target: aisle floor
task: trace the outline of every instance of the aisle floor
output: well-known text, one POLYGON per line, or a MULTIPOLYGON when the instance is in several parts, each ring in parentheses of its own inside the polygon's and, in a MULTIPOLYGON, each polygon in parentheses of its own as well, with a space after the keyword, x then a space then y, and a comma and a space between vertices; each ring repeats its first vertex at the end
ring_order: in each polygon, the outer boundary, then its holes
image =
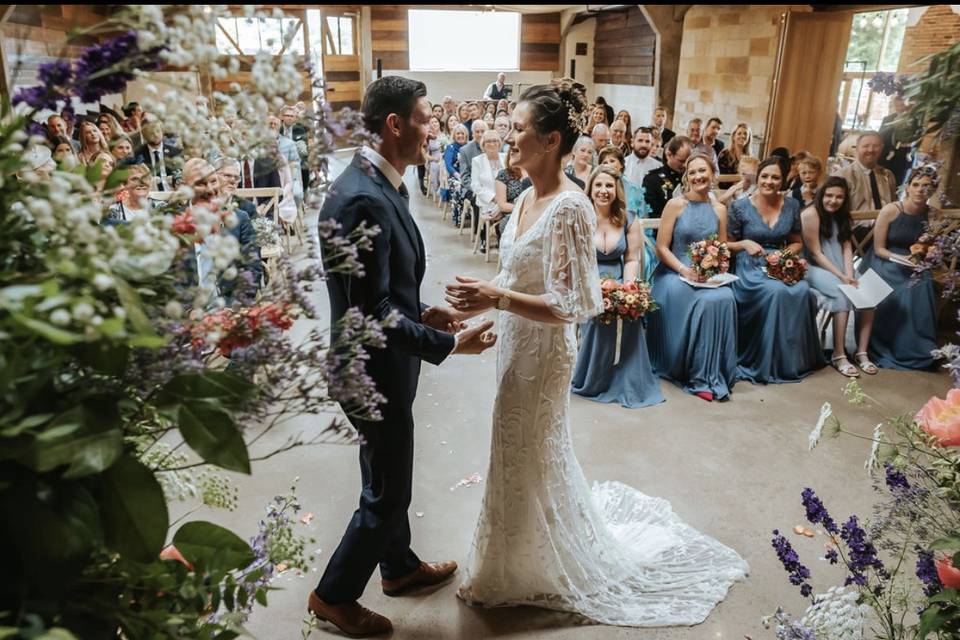
MULTIPOLYGON (((828 439, 808 453, 808 436, 825 401, 829 401, 845 426, 865 435, 887 414, 914 411, 933 394, 943 395, 951 382, 944 373, 908 373, 883 370, 876 376, 862 378, 864 390, 885 403, 882 408, 852 408, 840 395, 846 380, 828 367, 798 384, 763 387, 739 382, 729 403, 707 403, 663 382, 666 403, 638 411, 572 398, 571 422, 576 452, 589 481, 620 480, 648 494, 669 499, 675 511, 691 525, 736 549, 750 564, 751 572, 700 626, 679 628, 633 629, 584 624, 571 616, 532 608, 472 610, 455 597, 457 581, 425 596, 394 599, 382 595, 376 572, 360 602, 392 619, 395 639, 507 638, 689 640, 773 638, 759 621, 781 604, 799 614, 803 601, 782 570, 770 545, 771 529, 790 530, 804 520, 799 494, 805 486, 815 487, 836 519, 855 513, 868 517, 873 495, 864 465, 869 444, 855 438, 828 439)), ((477 356, 453 356, 439 367, 424 365, 415 412, 417 422, 414 496, 410 511, 415 551, 426 560, 452 559, 464 564, 482 499, 483 484, 454 488, 458 481, 475 473, 486 476, 495 380, 495 352, 477 356)), ((358 453, 353 446, 329 445, 299 449, 255 464, 253 476, 234 476, 240 489, 240 506, 235 512, 198 512, 190 517, 216 520, 252 537, 265 505, 299 476, 298 491, 305 509, 316 517, 301 529, 317 540, 308 548, 318 550, 314 570, 302 577, 288 571, 276 579, 268 608, 256 610, 248 628, 261 640, 301 638, 306 601, 355 508, 359 489, 358 453)), ((443 284, 460 274, 491 278, 497 265, 471 253, 467 234, 460 236, 449 221, 441 223, 439 211, 415 190, 413 171, 405 176, 412 195, 412 210, 425 239, 429 262, 421 296, 426 303, 442 303, 443 284)), ((824 539, 791 535, 791 540, 813 573, 813 583, 820 591, 843 580, 838 569, 821 561, 824 539)), ((255 454, 282 444, 288 436, 323 429, 325 421, 292 420, 256 446, 255 454)), ((344 637, 325 624, 309 638, 344 637)), ((294 329, 299 335, 310 328, 303 321, 294 329)), ((317 304, 327 309, 326 295, 319 295, 317 304)))

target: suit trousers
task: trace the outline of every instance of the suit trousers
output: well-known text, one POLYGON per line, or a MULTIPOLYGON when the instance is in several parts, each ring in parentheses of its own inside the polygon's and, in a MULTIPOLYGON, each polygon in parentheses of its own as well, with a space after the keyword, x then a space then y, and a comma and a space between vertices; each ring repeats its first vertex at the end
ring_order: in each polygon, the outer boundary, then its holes
POLYGON ((412 405, 402 405, 389 411, 385 409, 382 423, 349 418, 362 437, 359 453, 362 487, 358 509, 354 513, 340 544, 332 556, 314 593, 329 604, 342 604, 359 599, 378 564, 383 579, 397 579, 419 568, 420 561, 410 548, 411 537, 408 513, 412 495, 412 473, 414 449, 412 405))

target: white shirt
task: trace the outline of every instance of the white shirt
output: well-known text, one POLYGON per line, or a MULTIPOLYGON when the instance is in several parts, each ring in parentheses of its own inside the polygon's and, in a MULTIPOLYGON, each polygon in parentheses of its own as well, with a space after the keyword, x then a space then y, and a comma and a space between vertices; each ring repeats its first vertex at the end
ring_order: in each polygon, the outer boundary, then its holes
POLYGON ((625 159, 624 177, 629 181, 637 185, 641 185, 646 174, 661 167, 663 163, 649 155, 641 161, 633 152, 625 159))
POLYGON ((368 146, 362 146, 360 154, 379 170, 380 170, 394 188, 399 191, 399 188, 403 180, 402 175, 381 155, 374 149, 368 146))

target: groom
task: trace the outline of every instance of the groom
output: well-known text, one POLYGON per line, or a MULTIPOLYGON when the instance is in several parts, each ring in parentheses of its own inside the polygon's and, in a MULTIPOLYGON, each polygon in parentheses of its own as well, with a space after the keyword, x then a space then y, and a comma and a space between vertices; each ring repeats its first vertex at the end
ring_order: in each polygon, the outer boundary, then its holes
POLYGON ((488 333, 493 323, 488 321, 467 329, 456 311, 448 307, 429 307, 420 302, 419 290, 426 264, 423 240, 408 208, 409 194, 401 179, 407 167, 424 161, 431 108, 424 83, 395 76, 376 80, 367 89, 362 108, 365 126, 381 138, 380 144, 363 148, 333 184, 321 212, 320 220, 337 220, 345 237, 362 222, 381 227, 370 251, 360 251, 364 277, 336 275, 327 280, 333 327, 350 307, 358 307, 366 314, 383 320, 393 311, 399 312, 399 325, 386 331, 386 349, 368 349, 367 371, 386 400, 382 423, 349 418, 362 437, 360 452, 362 490, 359 504, 316 589, 309 596, 308 611, 353 636, 364 637, 392 631, 390 620, 365 608, 357 602, 378 563, 385 595, 399 596, 414 588, 442 583, 456 571, 456 562, 424 563, 410 549, 409 505, 411 500, 414 424, 412 410, 422 360, 439 365, 450 353, 480 353, 494 344, 497 336, 488 333))

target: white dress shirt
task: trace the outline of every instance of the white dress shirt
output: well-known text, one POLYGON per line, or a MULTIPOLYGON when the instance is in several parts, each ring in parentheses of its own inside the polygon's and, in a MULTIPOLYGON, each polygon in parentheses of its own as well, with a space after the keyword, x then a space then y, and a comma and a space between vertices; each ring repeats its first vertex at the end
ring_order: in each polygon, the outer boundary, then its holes
POLYGON ((637 185, 642 185, 646 174, 661 167, 663 163, 649 155, 641 160, 632 152, 625 160, 624 177, 631 182, 637 185))

